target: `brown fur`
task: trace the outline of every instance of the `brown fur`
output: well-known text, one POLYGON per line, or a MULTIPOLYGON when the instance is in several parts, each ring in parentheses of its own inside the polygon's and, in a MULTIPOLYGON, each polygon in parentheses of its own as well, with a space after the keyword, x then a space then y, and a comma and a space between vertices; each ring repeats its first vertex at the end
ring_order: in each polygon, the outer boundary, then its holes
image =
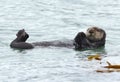
POLYGON ((88 27, 86 34, 82 32, 79 32, 74 39, 75 50, 76 49, 80 49, 78 50, 83 49, 88 49, 101 47, 105 45, 105 42, 106 34, 104 30, 100 28, 96 27, 90 27, 89 29, 88 27))
POLYGON ((89 40, 93 40, 96 41, 101 40, 106 36, 105 31, 100 28, 96 27, 91 27, 87 29, 86 36, 89 40))

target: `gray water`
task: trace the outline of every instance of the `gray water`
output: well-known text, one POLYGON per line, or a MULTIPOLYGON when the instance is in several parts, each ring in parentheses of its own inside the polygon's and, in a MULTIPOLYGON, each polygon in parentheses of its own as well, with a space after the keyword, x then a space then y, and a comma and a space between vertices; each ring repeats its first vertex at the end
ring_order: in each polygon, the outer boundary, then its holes
POLYGON ((97 82, 120 82, 120 76, 119 72, 107 73, 98 73, 94 70, 101 69, 103 65, 107 65, 106 62, 107 60, 113 64, 120 64, 120 37, 120 0, 0 0, 0 56, 0 82, 97 82), (24 28, 30 36, 28 42, 48 41, 55 40, 61 40, 63 41, 67 39, 73 39, 80 30, 85 32, 87 28, 92 26, 97 26, 104 29, 107 33, 106 44, 104 49, 100 49, 80 51, 76 51, 73 49, 63 48, 51 47, 45 48, 37 47, 31 50, 16 50, 9 47, 11 41, 16 38, 17 31, 24 28), (98 52, 102 57, 101 61, 94 60, 92 61, 88 61, 87 58, 88 55, 93 55, 97 54, 98 52))

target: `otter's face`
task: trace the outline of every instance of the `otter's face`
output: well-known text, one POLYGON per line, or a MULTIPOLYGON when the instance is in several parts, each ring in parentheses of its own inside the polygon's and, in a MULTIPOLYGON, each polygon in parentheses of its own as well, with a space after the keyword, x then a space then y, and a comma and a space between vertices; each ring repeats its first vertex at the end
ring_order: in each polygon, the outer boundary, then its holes
POLYGON ((104 36, 104 31, 101 29, 97 27, 90 27, 92 28, 88 28, 86 34, 87 38, 90 40, 101 40, 104 36))

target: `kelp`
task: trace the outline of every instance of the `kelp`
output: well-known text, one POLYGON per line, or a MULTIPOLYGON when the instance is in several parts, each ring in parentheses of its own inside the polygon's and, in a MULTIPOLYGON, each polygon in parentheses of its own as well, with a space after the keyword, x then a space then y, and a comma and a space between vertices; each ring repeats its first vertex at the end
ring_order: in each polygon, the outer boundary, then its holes
POLYGON ((120 65, 112 65, 111 63, 107 61, 108 66, 104 66, 104 68, 108 68, 109 69, 100 70, 96 70, 96 72, 105 73, 116 72, 120 72, 120 65))
POLYGON ((116 72, 120 72, 120 70, 112 69, 107 69, 105 70, 96 70, 96 72, 103 73, 107 73, 116 72))
POLYGON ((110 65, 112 64, 107 61, 108 66, 104 66, 104 68, 111 68, 116 69, 120 69, 120 65, 110 65))
POLYGON ((94 55, 88 56, 88 59, 89 61, 94 59, 97 60, 101 60, 101 58, 100 54, 98 54, 94 55))
MULTIPOLYGON (((115 64, 115 65, 110 63, 110 62, 107 61, 108 66, 107 64, 107 66, 103 66, 104 68, 104 69, 99 70, 96 70, 96 72, 105 73, 116 72, 120 72, 120 64, 115 64), (107 69, 105 69, 105 68, 109 68, 107 69)), ((89 61, 94 59, 97 60, 101 60, 102 59, 100 55, 101 54, 98 54, 94 55, 88 56, 88 59, 89 61)))

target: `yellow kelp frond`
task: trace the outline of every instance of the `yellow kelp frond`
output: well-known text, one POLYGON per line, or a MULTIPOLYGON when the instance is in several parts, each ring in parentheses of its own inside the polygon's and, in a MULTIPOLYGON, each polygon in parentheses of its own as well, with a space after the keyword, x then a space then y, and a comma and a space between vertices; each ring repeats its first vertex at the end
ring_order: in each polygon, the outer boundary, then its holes
POLYGON ((120 70, 112 69, 108 69, 106 70, 96 70, 96 72, 103 73, 107 73, 116 72, 120 72, 120 70))
POLYGON ((108 66, 104 66, 104 68, 111 68, 116 69, 120 69, 120 65, 111 65, 111 63, 107 62, 108 64, 108 66))
POLYGON ((100 54, 98 54, 94 55, 88 56, 88 60, 93 60, 93 59, 97 60, 101 60, 101 58, 100 54))

